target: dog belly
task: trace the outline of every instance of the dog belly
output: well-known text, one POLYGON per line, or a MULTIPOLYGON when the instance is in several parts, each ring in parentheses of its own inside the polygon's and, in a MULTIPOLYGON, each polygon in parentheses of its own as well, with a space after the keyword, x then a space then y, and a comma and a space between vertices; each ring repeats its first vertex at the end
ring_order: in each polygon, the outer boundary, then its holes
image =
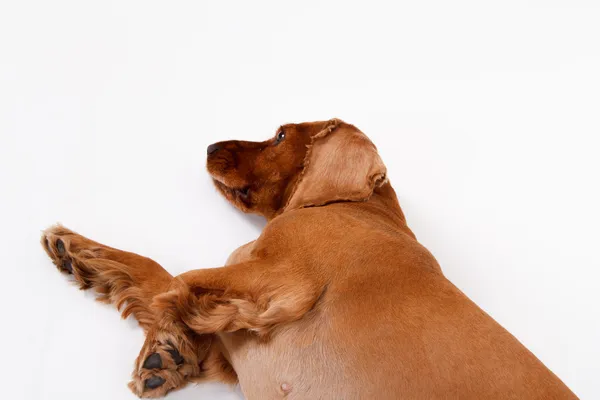
POLYGON ((292 324, 276 334, 267 342, 262 342, 253 335, 243 332, 220 334, 221 339, 229 354, 230 361, 238 376, 240 385, 247 400, 294 399, 358 399, 357 393, 350 394, 344 384, 343 369, 340 364, 339 357, 334 356, 327 345, 329 339, 321 333, 316 335, 316 326, 308 326, 300 322, 292 324))

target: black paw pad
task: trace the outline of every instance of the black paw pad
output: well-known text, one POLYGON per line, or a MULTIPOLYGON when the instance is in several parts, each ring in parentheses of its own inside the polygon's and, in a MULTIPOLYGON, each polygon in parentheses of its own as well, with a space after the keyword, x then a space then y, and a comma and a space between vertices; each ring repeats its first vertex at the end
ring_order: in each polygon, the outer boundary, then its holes
POLYGON ((168 352, 171 356, 174 362, 178 365, 179 365, 183 364, 185 360, 184 359, 181 355, 177 349, 169 349, 168 352))
POLYGON ((63 241, 60 239, 58 239, 56 243, 56 247, 59 254, 59 255, 63 255, 65 252, 65 247, 63 241))
MULTIPOLYGON (((153 353, 146 359, 143 365, 144 370, 145 369, 161 369, 162 367, 162 361, 161 356, 157 353, 153 353)), ((152 379, 151 377, 148 381, 152 379)))
POLYGON ((73 272, 72 262, 70 261, 66 261, 64 262, 63 263, 63 268, 67 270, 68 272, 72 274, 73 272))
POLYGON ((148 389, 155 389, 159 387, 165 383, 167 381, 163 378, 158 376, 152 376, 145 381, 145 388, 148 389))

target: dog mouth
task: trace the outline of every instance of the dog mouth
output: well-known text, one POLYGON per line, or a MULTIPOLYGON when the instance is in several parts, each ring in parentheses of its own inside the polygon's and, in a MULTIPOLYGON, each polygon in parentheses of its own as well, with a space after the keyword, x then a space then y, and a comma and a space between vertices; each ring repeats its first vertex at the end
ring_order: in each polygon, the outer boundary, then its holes
POLYGON ((240 187, 232 187, 227 185, 220 180, 213 178, 214 185, 228 198, 233 199, 238 199, 242 201, 245 205, 249 206, 251 190, 250 186, 248 185, 240 187))
POLYGON ((241 198, 246 200, 249 199, 250 189, 247 185, 246 187, 239 189, 233 189, 233 190, 237 196, 241 198))

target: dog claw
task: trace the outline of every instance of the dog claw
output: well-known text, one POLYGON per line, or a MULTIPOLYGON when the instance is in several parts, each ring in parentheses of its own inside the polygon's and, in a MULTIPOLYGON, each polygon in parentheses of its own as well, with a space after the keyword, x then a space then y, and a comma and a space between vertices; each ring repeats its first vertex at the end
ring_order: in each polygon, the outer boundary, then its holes
MULTIPOLYGON (((157 353, 153 353, 146 359, 143 365, 144 370, 145 369, 161 369, 162 367, 162 361, 161 356, 157 353)), ((151 377, 148 381, 152 379, 151 377)))
POLYGON ((155 389, 163 385, 166 381, 164 378, 157 376, 152 376, 145 381, 145 388, 150 390, 155 389))

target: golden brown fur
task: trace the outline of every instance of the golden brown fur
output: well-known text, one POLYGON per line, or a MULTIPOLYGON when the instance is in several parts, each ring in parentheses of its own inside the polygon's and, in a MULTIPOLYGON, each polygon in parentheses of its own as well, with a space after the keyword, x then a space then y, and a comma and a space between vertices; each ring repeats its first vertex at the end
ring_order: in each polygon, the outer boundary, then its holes
POLYGON ((259 238, 234 252, 225 267, 191 271, 174 278, 152 260, 97 244, 58 225, 47 230, 41 242, 59 269, 71 273, 83 288, 94 288, 104 301, 115 303, 125 316, 133 314, 148 334, 137 362, 130 388, 141 397, 159 397, 192 381, 214 380, 230 383, 239 382, 247 399, 558 399, 573 399, 577 397, 532 354, 445 278, 433 256, 418 242, 408 226, 374 145, 356 127, 337 120, 281 126, 274 138, 264 142, 221 142, 210 147, 207 166, 218 190, 240 210, 264 215, 269 221, 259 238))

